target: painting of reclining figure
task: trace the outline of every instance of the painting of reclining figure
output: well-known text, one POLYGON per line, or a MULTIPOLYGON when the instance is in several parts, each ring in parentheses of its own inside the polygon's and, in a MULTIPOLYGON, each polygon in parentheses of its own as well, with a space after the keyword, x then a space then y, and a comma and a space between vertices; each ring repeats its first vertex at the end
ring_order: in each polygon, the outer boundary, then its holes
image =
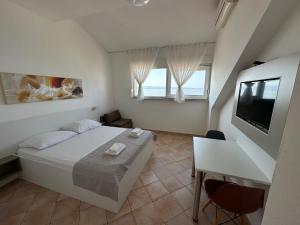
POLYGON ((6 103, 9 104, 24 103, 46 101, 55 100, 72 99, 79 98, 83 97, 82 81, 81 79, 67 78, 52 76, 44 76, 27 74, 5 73, 1 73, 1 79, 2 87, 6 103))

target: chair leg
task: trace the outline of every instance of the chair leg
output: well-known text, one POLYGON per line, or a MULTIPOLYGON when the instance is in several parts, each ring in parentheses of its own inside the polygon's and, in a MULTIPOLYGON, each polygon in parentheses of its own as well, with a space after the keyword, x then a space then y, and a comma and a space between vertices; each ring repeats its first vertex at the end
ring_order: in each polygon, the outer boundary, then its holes
POLYGON ((193 159, 192 168, 191 177, 193 177, 194 179, 195 175, 195 164, 194 153, 193 155, 193 159))
POLYGON ((215 224, 213 225, 219 225, 220 223, 222 218, 220 217, 222 217, 221 212, 221 210, 217 208, 216 209, 216 217, 215 224))
POLYGON ((202 210, 204 213, 205 209, 213 202, 210 200, 208 200, 206 204, 203 206, 202 210))

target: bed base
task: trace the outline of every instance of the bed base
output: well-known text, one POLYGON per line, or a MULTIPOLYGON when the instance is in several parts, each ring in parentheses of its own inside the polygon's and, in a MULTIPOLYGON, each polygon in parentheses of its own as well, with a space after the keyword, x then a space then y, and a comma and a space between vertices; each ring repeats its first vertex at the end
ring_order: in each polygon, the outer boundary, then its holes
POLYGON ((77 186, 73 185, 72 171, 67 169, 59 168, 54 165, 48 164, 41 162, 37 162, 33 160, 24 158, 20 158, 22 169, 22 177, 23 179, 49 189, 55 191, 82 201, 110 211, 117 213, 120 209, 127 197, 133 186, 151 155, 154 148, 154 143, 151 139, 145 146, 141 153, 137 157, 134 161, 131 166, 126 173, 120 183, 119 193, 119 197, 118 201, 113 200, 109 198, 97 194, 77 186))

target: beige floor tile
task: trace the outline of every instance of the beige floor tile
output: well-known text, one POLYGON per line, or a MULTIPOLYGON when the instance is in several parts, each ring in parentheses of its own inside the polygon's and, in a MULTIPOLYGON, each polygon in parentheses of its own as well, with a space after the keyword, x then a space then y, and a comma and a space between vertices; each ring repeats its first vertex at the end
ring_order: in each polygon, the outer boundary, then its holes
MULTIPOLYGON (((183 213, 175 217, 165 224, 168 225, 192 225, 194 224, 191 217, 189 217, 185 214, 183 213)), ((202 225, 202 223, 200 224, 202 225)))
POLYGON ((185 159, 177 162, 179 163, 186 169, 191 169, 193 165, 193 162, 191 158, 187 158, 185 159))
POLYGON ((92 205, 88 203, 84 202, 81 201, 80 204, 80 211, 83 210, 88 209, 88 208, 92 207, 92 205))
POLYGON ((34 195, 30 195, 22 198, 15 199, 11 199, 10 201, 0 204, 0 221, 12 216, 13 216, 26 212, 30 206, 34 198, 34 195))
MULTIPOLYGON (((215 207, 212 205, 205 210, 205 212, 202 212, 200 207, 199 216, 199 224, 210 225, 214 224, 215 220, 215 207)), ((183 212, 190 218, 192 218, 193 212, 193 208, 191 208, 183 212)), ((230 225, 232 224, 227 224, 230 225)))
POLYGON ((118 213, 114 213, 107 211, 106 210, 107 216, 108 223, 109 222, 111 222, 119 218, 124 215, 129 213, 131 210, 130 206, 128 201, 126 200, 118 213))
POLYGON ((183 141, 183 142, 178 144, 175 148, 177 149, 175 150, 182 151, 190 151, 190 153, 193 149, 193 142, 191 141, 186 141, 188 142, 183 141))
POLYGON ((172 174, 168 167, 164 166, 159 167, 155 168, 154 167, 153 171, 157 177, 161 180, 163 180, 163 179, 168 177, 172 175, 172 174))
POLYGON ((78 225, 79 221, 79 210, 77 210, 71 214, 68 215, 64 217, 58 219, 54 219, 51 223, 51 225, 78 225))
POLYGON ((68 216, 76 211, 79 211, 80 201, 72 198, 68 198, 61 200, 57 202, 55 208, 53 216, 54 221, 55 220, 68 216))
POLYGON ((160 199, 153 203, 157 211, 158 209, 159 214, 161 219, 165 222, 169 221, 169 220, 183 212, 183 209, 171 195, 170 195, 160 198, 160 199))
POLYGON ((107 212, 103 209, 96 207, 92 206, 88 208, 80 211, 80 216, 79 225, 103 225, 107 224, 106 213, 107 212))
MULTIPOLYGON (((184 212, 188 217, 192 218, 193 210, 193 208, 191 208, 189 209, 184 211, 184 212)), ((199 210, 199 212, 200 212, 200 211, 199 210)))
MULTIPOLYGON (((193 195, 195 191, 195 182, 186 186, 193 195)), ((204 189, 203 188, 203 190, 204 190, 204 189)))
POLYGON ((152 171, 151 167, 147 164, 146 164, 143 169, 141 173, 145 173, 150 172, 152 171))
POLYGON ((49 190, 47 191, 46 191, 36 194, 32 204, 30 208, 30 210, 33 210, 38 208, 46 204, 51 203, 55 203, 59 195, 58 193, 49 190))
POLYGON ((5 186, 0 189, 0 204, 6 202, 12 198, 16 191, 17 187, 17 185, 9 184, 5 186))
POLYGON ((40 207, 36 207, 28 212, 24 218, 22 225, 47 225, 50 223, 54 208, 55 204, 54 202, 50 202, 45 204, 38 206, 40 207))
POLYGON ((153 157, 153 156, 148 160, 147 165, 152 169, 165 165, 164 164, 160 159, 161 158, 153 157))
POLYGON ((167 190, 160 181, 159 181, 152 183, 146 186, 147 191, 149 194, 152 200, 153 201, 154 201, 168 194, 168 191, 167 190))
POLYGON ((182 184, 187 185, 188 185, 194 182, 195 180, 195 178, 191 177, 191 169, 187 170, 180 172, 174 175, 176 176, 176 177, 182 184))
MULTIPOLYGON (((205 204, 207 202, 208 198, 206 193, 204 187, 202 187, 201 196, 201 200, 200 205, 203 204, 205 204)), ((191 192, 192 196, 194 196, 195 188, 195 183, 193 183, 191 184, 186 186, 186 189, 187 187, 190 192, 191 192)))
POLYGON ((69 196, 63 194, 59 194, 59 196, 57 200, 58 201, 59 201, 69 198, 69 196))
POLYGON ((143 184, 146 185, 152 183, 156 181, 158 181, 158 177, 151 171, 147 171, 149 172, 145 172, 140 175, 140 178, 143 184))
POLYGON ((151 202, 151 200, 150 196, 144 187, 138 189, 132 190, 128 197, 128 200, 131 210, 134 210, 151 202))
POLYGON ((176 160, 173 156, 173 154, 170 154, 168 150, 167 152, 163 152, 165 153, 160 157, 160 159, 164 164, 168 164, 175 161, 176 160))
POLYGON ((14 192, 11 192, 10 190, 5 193, 4 192, 0 194, 0 204, 3 203, 4 203, 10 200, 14 194, 14 192))
POLYGON ((137 189, 144 186, 143 185, 143 184, 140 178, 138 178, 133 187, 132 190, 137 189))
POLYGON ((176 151, 173 152, 169 154, 172 154, 172 156, 176 162, 183 160, 191 156, 189 155, 191 154, 184 153, 186 152, 181 152, 179 153, 176 151))
POLYGON ((42 188, 34 184, 27 182, 26 183, 22 183, 19 188, 18 187, 15 193, 12 198, 14 199, 18 199, 24 197, 34 195, 39 192, 42 188))
POLYGON ((25 215, 25 213, 23 213, 9 217, 4 218, 1 220, 0 221, 0 225, 20 225, 25 215))
POLYGON ((132 214, 131 213, 127 213, 129 214, 124 215, 111 223, 108 224, 112 225, 136 225, 135 219, 134 218, 132 214))
MULTIPOLYGON (((199 216, 199 220, 197 224, 210 225, 214 224, 215 220, 215 207, 211 205, 203 212, 200 211, 199 216)), ((187 216, 188 218, 192 218, 192 207, 184 212, 187 216)), ((225 221, 229 219, 228 215, 222 213, 222 221, 225 221)), ((238 223, 235 223, 231 222, 225 224, 227 225, 235 225, 239 224, 239 221, 238 219, 237 221, 238 223)))
POLYGON ((182 165, 177 162, 172 162, 174 163, 170 163, 166 165, 168 169, 173 173, 171 174, 177 174, 183 172, 185 169, 182 165))
POLYGON ((161 181, 166 188, 169 192, 170 193, 171 193, 183 187, 184 185, 180 182, 178 180, 175 176, 171 176, 166 178, 161 180, 161 181))
POLYGON ((158 210, 154 205, 155 204, 151 203, 149 204, 144 206, 140 208, 133 211, 133 214, 135 218, 137 225, 156 225, 162 223, 162 218, 161 220, 160 214, 158 210))
POLYGON ((194 199, 192 194, 191 193, 188 189, 188 188, 185 187, 172 193, 173 198, 174 197, 184 210, 186 210, 192 207, 193 205, 193 199, 194 199))

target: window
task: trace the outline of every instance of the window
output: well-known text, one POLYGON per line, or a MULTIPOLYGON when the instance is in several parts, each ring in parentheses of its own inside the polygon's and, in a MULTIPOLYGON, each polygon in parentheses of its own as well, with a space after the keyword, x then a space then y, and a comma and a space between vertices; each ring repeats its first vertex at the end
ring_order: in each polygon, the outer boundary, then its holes
POLYGON ((157 69, 152 69, 152 70, 143 85, 144 95, 146 97, 165 97, 166 95, 166 85, 167 73, 167 69, 165 68, 161 68, 157 69))
MULTIPOLYGON (((191 77, 183 86, 183 91, 186 97, 187 96, 201 96, 205 95, 206 90, 205 89, 206 74, 206 70, 197 70, 191 77)), ((173 76, 171 76, 171 95, 175 95, 177 90, 178 85, 177 84, 173 76)))
MULTIPOLYGON (((154 68, 150 73, 143 85, 144 95, 145 98, 151 99, 174 98, 178 87, 176 83, 174 78, 168 70, 167 68, 154 68)), ((208 87, 210 68, 209 66, 201 66, 191 77, 183 86, 183 90, 186 99, 206 99, 207 97, 208 87)), ((133 89, 134 97, 137 96, 138 90, 138 84, 134 79, 133 84, 133 89)))
POLYGON ((264 84, 263 93, 263 98, 266 99, 276 99, 277 94, 280 80, 278 79, 276 80, 270 80, 266 82, 265 80, 264 84))

